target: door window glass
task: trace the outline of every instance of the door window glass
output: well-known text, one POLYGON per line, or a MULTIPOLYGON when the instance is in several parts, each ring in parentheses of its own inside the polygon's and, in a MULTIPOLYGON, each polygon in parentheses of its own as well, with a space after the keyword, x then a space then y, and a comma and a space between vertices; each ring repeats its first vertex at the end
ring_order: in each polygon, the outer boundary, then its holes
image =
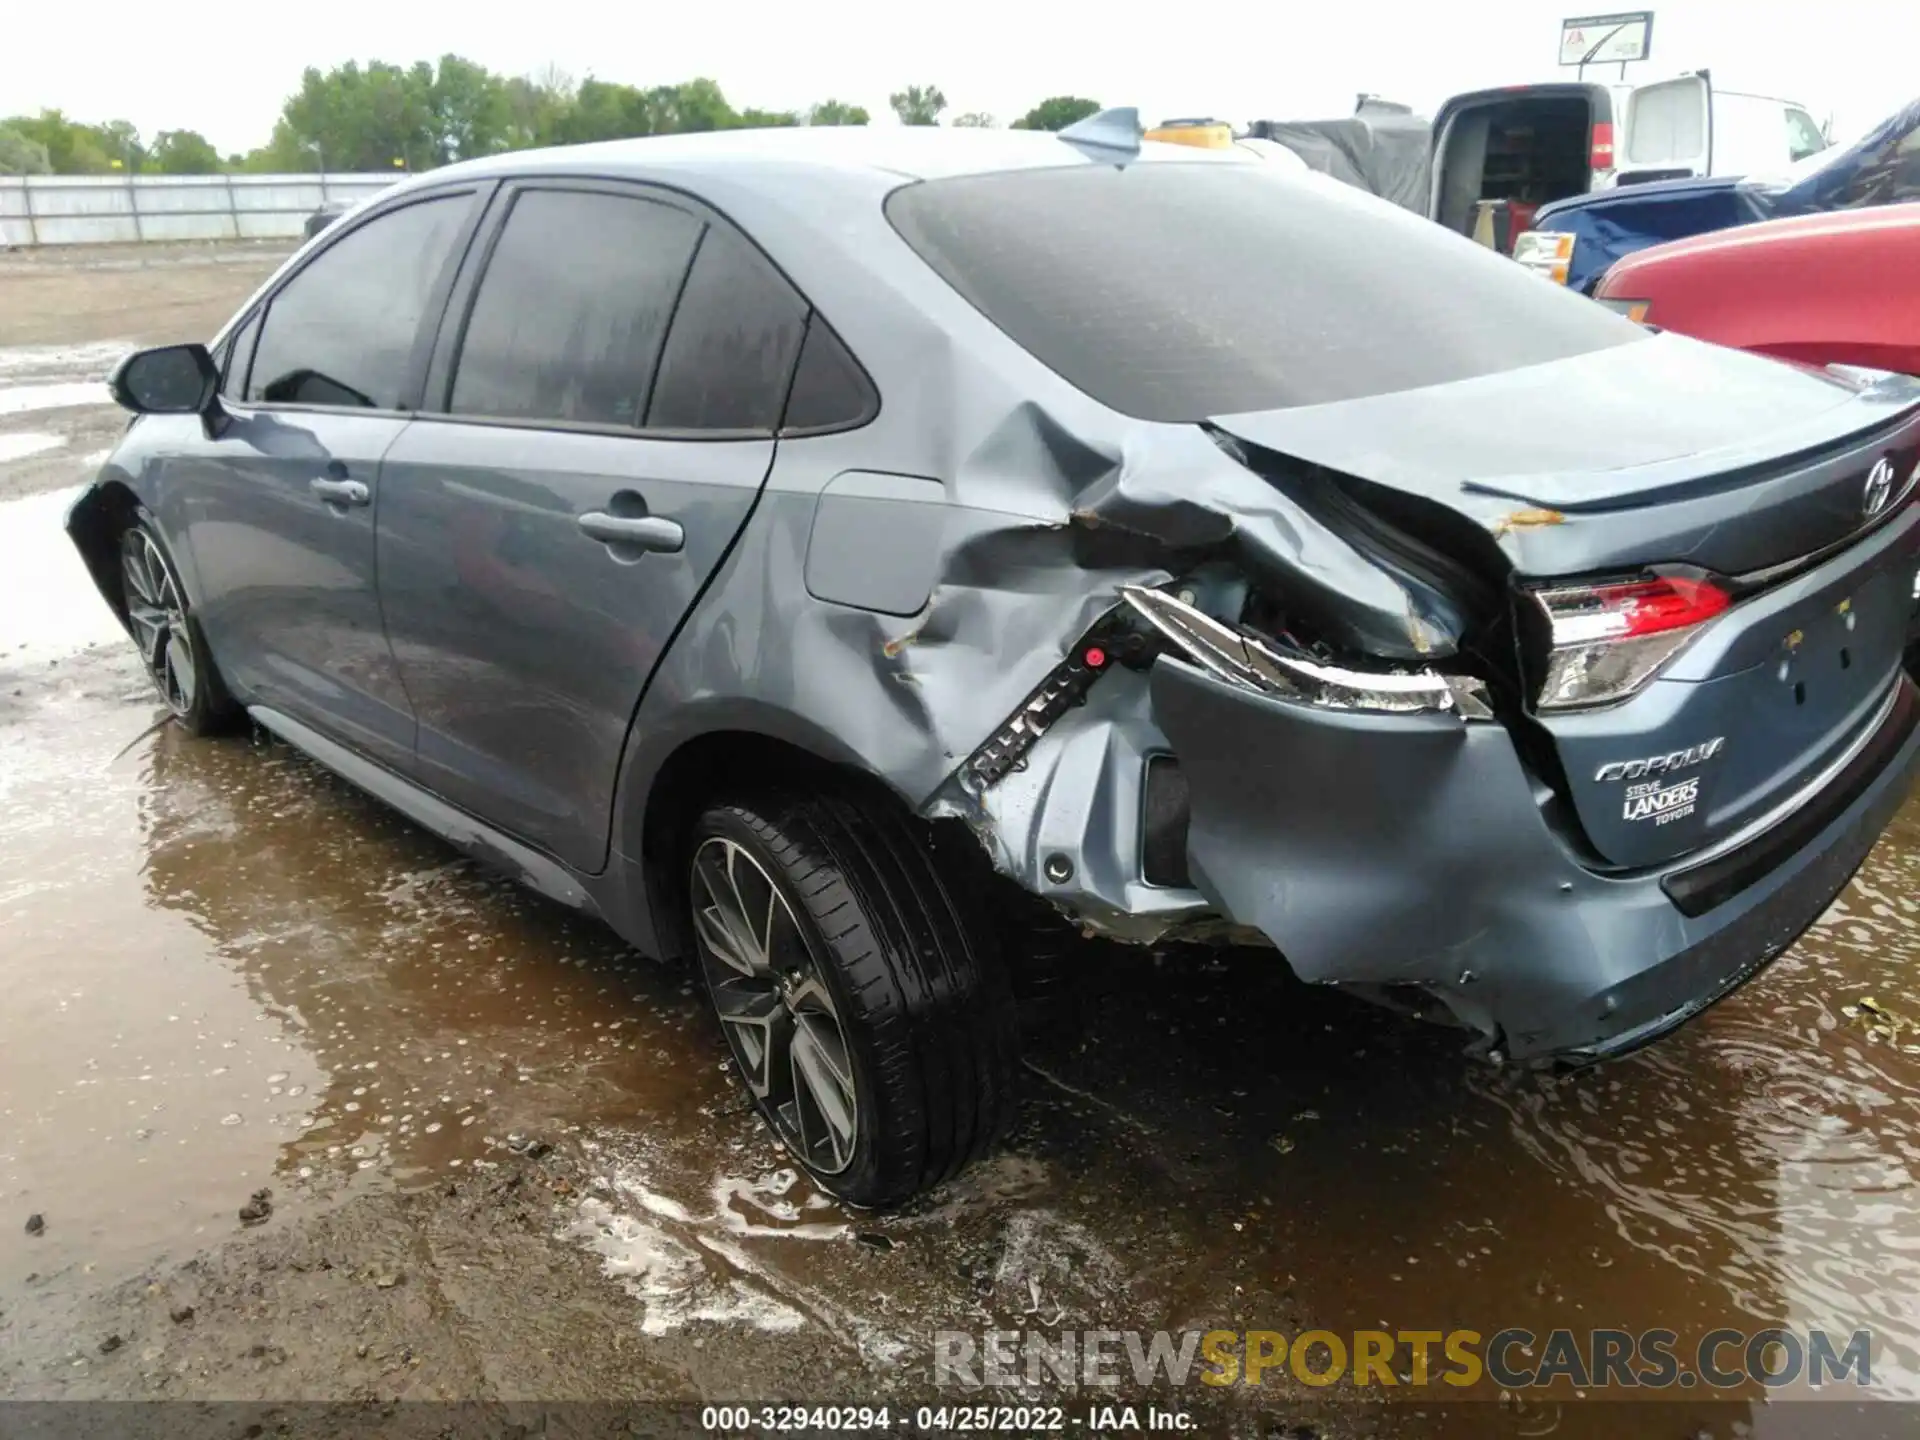
POLYGON ((487 417, 638 427, 644 418, 661 347, 703 225, 683 210, 640 198, 598 192, 536 189, 519 193, 482 277, 456 362, 450 407, 455 413, 487 417))
POLYGON ((412 359, 418 331, 469 210, 469 194, 435 197, 374 217, 324 250, 271 299, 246 385, 246 399, 260 402, 398 409, 411 408, 412 359))
POLYGON ((263 311, 256 310, 233 335, 223 353, 221 391, 224 396, 243 398, 249 369, 260 330, 263 311))
POLYGON ((742 236, 721 224, 707 228, 686 282, 661 361, 646 422, 650 429, 744 430, 771 432, 778 425, 807 321, 807 305, 770 263, 742 236))

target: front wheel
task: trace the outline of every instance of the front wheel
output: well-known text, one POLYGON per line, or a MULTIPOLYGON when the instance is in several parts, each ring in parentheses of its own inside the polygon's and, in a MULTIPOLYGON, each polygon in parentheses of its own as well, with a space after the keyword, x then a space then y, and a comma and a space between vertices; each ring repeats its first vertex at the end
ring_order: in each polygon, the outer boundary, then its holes
POLYGON ((751 799, 708 809, 693 826, 688 857, 692 923, 704 979, 743 1082, 775 1135, 823 1188, 853 1204, 870 1207, 896 1204, 951 1176, 988 1150, 1009 1114, 1014 1087, 1016 1021, 990 926, 970 920, 956 901, 957 880, 936 863, 928 835, 881 803, 827 795, 751 799))
POLYGON ((221 681, 177 574, 151 516, 142 510, 121 536, 120 551, 122 591, 128 624, 145 669, 164 703, 183 727, 195 735, 208 735, 228 728, 239 713, 221 681))

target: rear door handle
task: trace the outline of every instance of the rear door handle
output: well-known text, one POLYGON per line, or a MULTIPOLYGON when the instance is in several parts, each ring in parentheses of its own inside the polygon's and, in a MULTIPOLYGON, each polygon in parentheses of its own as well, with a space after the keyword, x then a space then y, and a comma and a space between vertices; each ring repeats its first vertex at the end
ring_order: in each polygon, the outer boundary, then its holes
POLYGON ((310 488, 314 494, 330 505, 349 506, 366 506, 370 500, 370 491, 364 483, 354 480, 317 478, 310 481, 310 488))
POLYGON ((581 515, 577 522, 581 531, 593 539, 609 545, 660 553, 678 553, 684 546, 684 531, 680 524, 664 517, 651 516, 625 517, 595 511, 581 515))

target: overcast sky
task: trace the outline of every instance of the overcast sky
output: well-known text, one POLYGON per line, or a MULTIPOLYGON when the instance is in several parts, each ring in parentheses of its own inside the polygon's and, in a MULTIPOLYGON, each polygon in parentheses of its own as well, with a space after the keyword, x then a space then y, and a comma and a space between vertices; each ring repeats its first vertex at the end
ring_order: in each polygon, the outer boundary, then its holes
MULTIPOLYGON (((936 9, 880 0, 726 0, 712 4, 547 0, 513 6, 410 4, 405 0, 330 0, 325 6, 178 8, 125 0, 59 4, 20 0, 0 27, 0 115, 56 107, 87 121, 128 118, 147 136, 167 127, 200 130, 224 153, 261 145, 304 67, 378 58, 404 64, 453 51, 501 73, 539 73, 552 63, 571 75, 647 86, 709 75, 736 106, 793 109, 830 96, 865 105, 881 121, 889 92, 909 83, 939 84, 955 112, 983 110, 1005 123, 1048 94, 1073 93, 1139 107, 1145 120, 1204 113, 1235 121, 1349 114, 1356 92, 1369 90, 1426 110, 1461 89, 1569 76, 1555 67, 1560 19, 1628 7, 1563 0, 1393 0, 1316 3, 1097 5, 1075 0, 969 0, 936 9)), ((1655 7, 1652 59, 1629 70, 1629 79, 1653 79, 1705 66, 1723 86, 1797 98, 1848 139, 1920 92, 1920 7, 1911 0, 1857 0, 1829 11, 1743 0, 1667 0, 1655 7)))

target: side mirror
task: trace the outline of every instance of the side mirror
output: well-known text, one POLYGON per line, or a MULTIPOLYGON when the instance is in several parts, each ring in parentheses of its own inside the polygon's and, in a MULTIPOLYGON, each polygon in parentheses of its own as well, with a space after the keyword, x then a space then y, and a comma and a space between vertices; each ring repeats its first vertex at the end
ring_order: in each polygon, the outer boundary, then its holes
POLYGON ((109 379, 110 392, 118 405, 137 414, 208 414, 215 404, 220 379, 218 369, 206 345, 194 343, 154 348, 136 352, 122 360, 109 379))

